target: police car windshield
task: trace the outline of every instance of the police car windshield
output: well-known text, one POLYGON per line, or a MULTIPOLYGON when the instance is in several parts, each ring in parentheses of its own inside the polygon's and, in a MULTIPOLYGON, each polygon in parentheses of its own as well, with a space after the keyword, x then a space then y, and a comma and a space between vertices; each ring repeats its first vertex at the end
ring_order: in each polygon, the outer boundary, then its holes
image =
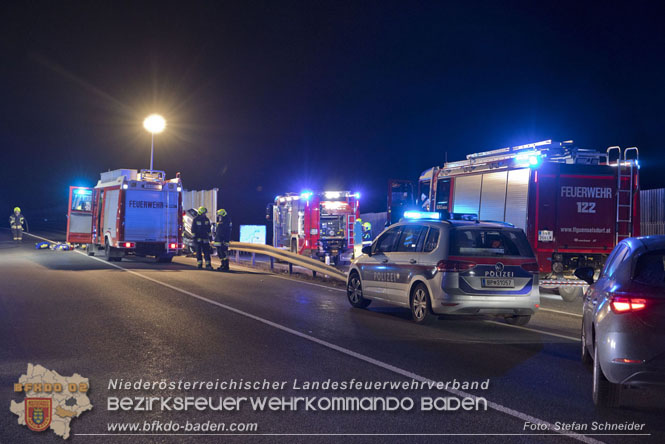
POLYGON ((456 228, 451 230, 450 243, 450 256, 488 256, 493 257, 510 256, 533 257, 533 253, 525 235, 521 230, 470 228, 456 228))

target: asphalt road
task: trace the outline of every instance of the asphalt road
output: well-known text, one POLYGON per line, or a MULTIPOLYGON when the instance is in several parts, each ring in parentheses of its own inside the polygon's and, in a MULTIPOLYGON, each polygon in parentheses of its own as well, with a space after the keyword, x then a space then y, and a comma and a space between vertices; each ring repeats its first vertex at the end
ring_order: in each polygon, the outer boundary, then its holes
POLYGON ((196 270, 192 259, 179 258, 172 264, 156 264, 146 259, 132 259, 113 264, 75 252, 34 250, 35 239, 27 238, 18 246, 0 231, 0 388, 0 443, 63 442, 52 431, 36 433, 16 424, 16 416, 9 411, 10 400, 23 400, 11 390, 28 363, 39 364, 67 376, 77 372, 91 381, 89 396, 94 408, 72 421, 70 442, 299 442, 466 442, 471 441, 550 442, 661 442, 665 441, 664 394, 650 390, 628 390, 622 410, 596 409, 591 400, 591 374, 579 361, 580 303, 566 304, 552 295, 544 295, 542 309, 524 329, 487 318, 445 318, 431 326, 414 326, 407 311, 373 303, 368 310, 351 309, 342 290, 313 282, 279 276, 233 264, 230 274, 196 270), (106 409, 109 396, 389 396, 413 398, 417 405, 412 411, 317 412, 255 412, 248 408, 237 412, 111 412, 106 409), (487 411, 423 412, 418 408, 421 397, 466 396, 461 392, 431 389, 346 391, 295 390, 294 381, 328 381, 490 381, 488 390, 465 390, 490 401, 487 411), (237 436, 156 435, 108 436, 108 424, 152 421, 256 423, 259 431, 237 436), (109 380, 119 378, 129 381, 213 381, 218 380, 287 381, 283 390, 143 390, 109 390, 109 380), (646 436, 604 435, 587 430, 585 436, 524 429, 526 420, 536 423, 640 423, 646 436))

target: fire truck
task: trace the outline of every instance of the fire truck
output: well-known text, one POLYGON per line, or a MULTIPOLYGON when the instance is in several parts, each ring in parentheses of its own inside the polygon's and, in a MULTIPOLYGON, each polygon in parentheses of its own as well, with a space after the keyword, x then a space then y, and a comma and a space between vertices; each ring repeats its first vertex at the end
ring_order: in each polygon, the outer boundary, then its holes
POLYGON ((307 191, 299 194, 289 193, 275 197, 274 203, 268 206, 267 219, 272 219, 273 229, 273 247, 287 249, 293 252, 325 260, 327 255, 336 265, 340 262, 342 253, 353 249, 353 234, 354 224, 359 215, 359 193, 354 193, 347 191, 338 191, 312 192, 307 191))
POLYGON ((410 193, 417 186, 404 181, 395 181, 389 185, 388 217, 395 219, 398 213, 410 203, 428 211, 446 212, 454 217, 465 215, 488 221, 506 222, 525 230, 538 259, 542 284, 555 286, 564 300, 571 301, 582 294, 582 287, 568 281, 576 268, 587 266, 600 270, 610 252, 620 239, 639 235, 640 222, 639 193, 639 152, 635 146, 624 150, 616 146, 610 147, 604 152, 574 147, 572 141, 560 142, 546 141, 466 155, 466 160, 445 163, 442 167, 433 167, 421 173, 417 187, 418 198, 410 200, 410 193))
POLYGON ((119 261, 127 255, 146 256, 154 256, 158 262, 169 262, 182 250, 182 186, 179 174, 175 179, 166 180, 164 171, 125 169, 120 169, 101 173, 100 179, 94 188, 70 186, 67 231, 67 242, 87 244, 88 254, 93 255, 102 252, 108 261, 119 261))

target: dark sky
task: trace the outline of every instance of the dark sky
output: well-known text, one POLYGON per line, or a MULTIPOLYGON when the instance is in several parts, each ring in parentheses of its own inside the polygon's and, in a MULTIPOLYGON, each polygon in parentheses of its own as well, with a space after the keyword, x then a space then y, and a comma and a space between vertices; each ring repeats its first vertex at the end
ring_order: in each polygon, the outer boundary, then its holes
POLYGON ((546 139, 574 139, 579 146, 604 150, 608 145, 637 146, 641 148, 643 188, 664 187, 663 132, 665 120, 665 43, 664 10, 655 2, 480 2, 354 1, 252 2, 196 1, 166 2, 14 1, 0 5, 0 143, 3 151, 1 207, 8 215, 14 205, 20 205, 29 219, 64 213, 68 185, 95 184, 100 170, 149 167, 150 138, 141 125, 146 114, 159 111, 169 122, 165 133, 157 137, 155 166, 172 176, 180 170, 186 189, 221 188, 220 204, 232 212, 236 224, 261 222, 266 203, 279 193, 310 188, 343 188, 363 193, 363 210, 383 211, 388 178, 416 178, 421 171, 449 160, 459 159, 468 153, 546 139))

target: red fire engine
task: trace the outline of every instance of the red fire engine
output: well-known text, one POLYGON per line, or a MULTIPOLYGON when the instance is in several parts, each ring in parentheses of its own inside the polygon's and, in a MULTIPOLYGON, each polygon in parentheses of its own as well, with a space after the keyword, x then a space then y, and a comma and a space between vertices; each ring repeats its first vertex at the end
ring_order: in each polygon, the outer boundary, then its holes
MULTIPOLYGON (((466 160, 446 163, 441 167, 430 168, 422 173, 419 180, 417 201, 424 210, 477 215, 478 219, 507 222, 525 230, 538 259, 542 278, 560 281, 559 292, 565 300, 571 300, 582 294, 582 287, 565 285, 563 279, 570 278, 576 267, 591 266, 599 270, 618 241, 626 237, 639 235, 639 170, 638 149, 633 147, 622 150, 618 147, 610 147, 604 152, 575 148, 570 141, 560 143, 548 140, 530 144, 467 155, 466 160)), ((400 211, 412 187, 403 181, 392 183, 389 195, 389 213, 400 211)))
POLYGON ((339 263, 342 253, 353 249, 353 234, 354 224, 359 215, 359 194, 346 191, 327 191, 325 192, 304 192, 300 194, 290 193, 276 197, 274 203, 269 206, 267 217, 272 219, 273 225, 273 246, 286 249, 296 253, 324 259, 328 255, 335 264, 339 263))
POLYGON ((88 254, 93 255, 101 249, 109 261, 119 261, 126 255, 131 254, 139 256, 155 256, 159 262, 169 262, 182 248, 182 185, 179 177, 166 181, 164 172, 147 170, 120 169, 101 173, 101 177, 95 188, 70 187, 67 232, 67 242, 88 244, 88 254))

